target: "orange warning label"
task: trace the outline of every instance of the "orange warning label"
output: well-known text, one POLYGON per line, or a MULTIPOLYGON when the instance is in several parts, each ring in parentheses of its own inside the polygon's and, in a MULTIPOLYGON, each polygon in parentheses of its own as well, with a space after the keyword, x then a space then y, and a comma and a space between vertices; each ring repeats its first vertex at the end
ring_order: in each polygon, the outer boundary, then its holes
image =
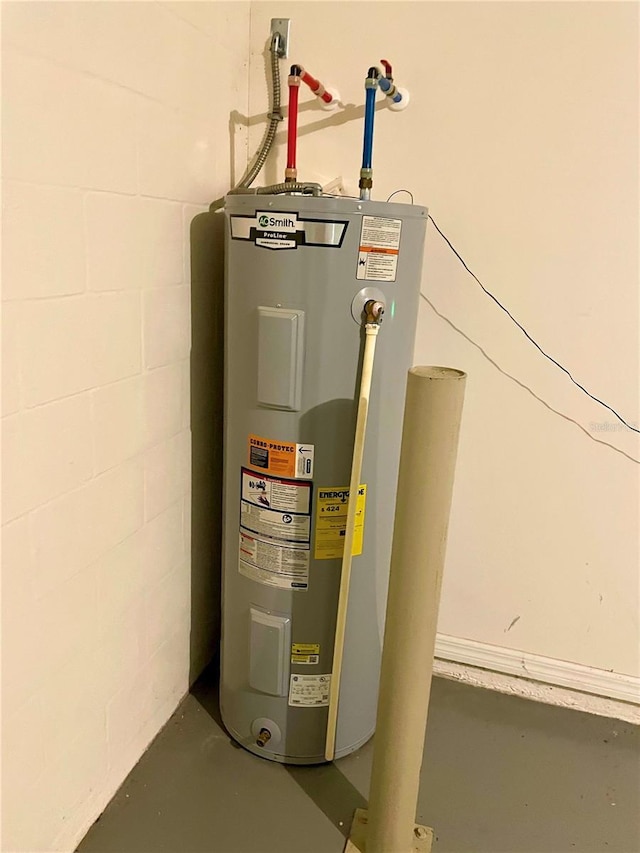
POLYGON ((399 255, 399 249, 385 248, 381 247, 365 246, 360 246, 359 251, 365 253, 369 252, 373 252, 383 254, 399 255))
POLYGON ((313 475, 314 445, 294 443, 274 440, 251 434, 248 438, 248 465, 265 473, 280 476, 304 479, 311 479, 313 475))

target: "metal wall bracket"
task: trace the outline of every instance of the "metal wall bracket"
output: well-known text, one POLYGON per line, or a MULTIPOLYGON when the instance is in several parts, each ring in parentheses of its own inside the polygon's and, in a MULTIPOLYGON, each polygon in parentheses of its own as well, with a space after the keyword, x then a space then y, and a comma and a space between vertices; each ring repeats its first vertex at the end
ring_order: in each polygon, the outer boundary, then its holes
POLYGON ((278 53, 280 58, 287 58, 289 54, 290 26, 290 19, 275 18, 271 20, 271 37, 276 34, 280 37, 278 53))
MULTIPOLYGON (((365 853, 366 849, 366 843, 368 832, 368 812, 364 809, 356 809, 353 819, 350 836, 347 841, 344 853, 365 853)), ((411 849, 408 853, 431 853, 433 838, 433 829, 429 827, 420 825, 416 825, 414 829, 414 837, 411 849)))

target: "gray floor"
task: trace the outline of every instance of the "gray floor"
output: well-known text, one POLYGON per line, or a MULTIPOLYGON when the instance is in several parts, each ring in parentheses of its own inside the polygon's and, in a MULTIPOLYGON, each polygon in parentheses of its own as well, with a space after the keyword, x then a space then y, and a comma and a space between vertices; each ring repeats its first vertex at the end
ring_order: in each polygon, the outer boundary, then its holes
MULTIPOLYGON (((624 723, 542 705, 435 678, 433 687, 418 820, 435 828, 434 853, 638 853, 640 849, 640 729, 624 723)), ((333 765, 301 768, 284 767, 258 758, 235 746, 219 725, 214 677, 210 672, 204 676, 148 750, 78 848, 81 853, 317 853, 341 853, 354 808, 366 805, 373 744, 333 765)))

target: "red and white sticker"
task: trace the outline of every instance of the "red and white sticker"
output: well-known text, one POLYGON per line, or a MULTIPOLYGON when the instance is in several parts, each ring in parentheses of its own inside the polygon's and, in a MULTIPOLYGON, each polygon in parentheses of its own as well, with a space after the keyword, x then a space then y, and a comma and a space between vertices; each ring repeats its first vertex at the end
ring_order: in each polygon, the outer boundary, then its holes
POLYGON ((283 589, 304 590, 308 589, 308 579, 310 555, 309 544, 288 545, 284 543, 251 535, 241 528, 239 542, 239 572, 246 577, 263 584, 283 589))
POLYGON ((258 507, 286 513, 301 513, 310 516, 312 487, 311 481, 302 481, 279 477, 275 477, 253 471, 242 467, 241 500, 246 501, 258 507))
POLYGON ((402 220, 368 216, 362 216, 362 222, 356 278, 360 280, 395 281, 398 261, 402 224, 402 220))
POLYGON ((262 584, 293 590, 307 590, 310 556, 311 510, 312 482, 293 480, 261 474, 242 467, 241 474, 240 525, 239 536, 239 573, 262 584))

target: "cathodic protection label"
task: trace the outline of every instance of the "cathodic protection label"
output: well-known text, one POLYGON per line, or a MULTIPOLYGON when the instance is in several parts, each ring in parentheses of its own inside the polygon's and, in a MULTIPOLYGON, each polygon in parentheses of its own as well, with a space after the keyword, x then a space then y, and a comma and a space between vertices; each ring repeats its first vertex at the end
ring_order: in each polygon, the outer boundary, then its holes
POLYGON ((275 440, 251 434, 248 437, 248 465, 254 468, 259 468, 265 473, 280 476, 304 479, 312 479, 313 475, 314 453, 314 444, 300 444, 275 440))
POLYGON ((273 477, 242 468, 241 473, 240 525, 239 532, 239 572, 246 577, 266 585, 295 590, 306 590, 308 586, 310 551, 312 482, 273 477))
POLYGON ((370 216, 362 216, 362 223, 357 268, 356 278, 360 280, 395 281, 399 254, 402 220, 370 216))
MULTIPOLYGON (((319 560, 326 559, 343 558, 349 495, 349 488, 335 488, 319 488, 317 498, 315 544, 314 557, 319 560)), ((352 555, 356 556, 362 554, 365 515, 367 486, 361 483, 358 493, 352 555)))

